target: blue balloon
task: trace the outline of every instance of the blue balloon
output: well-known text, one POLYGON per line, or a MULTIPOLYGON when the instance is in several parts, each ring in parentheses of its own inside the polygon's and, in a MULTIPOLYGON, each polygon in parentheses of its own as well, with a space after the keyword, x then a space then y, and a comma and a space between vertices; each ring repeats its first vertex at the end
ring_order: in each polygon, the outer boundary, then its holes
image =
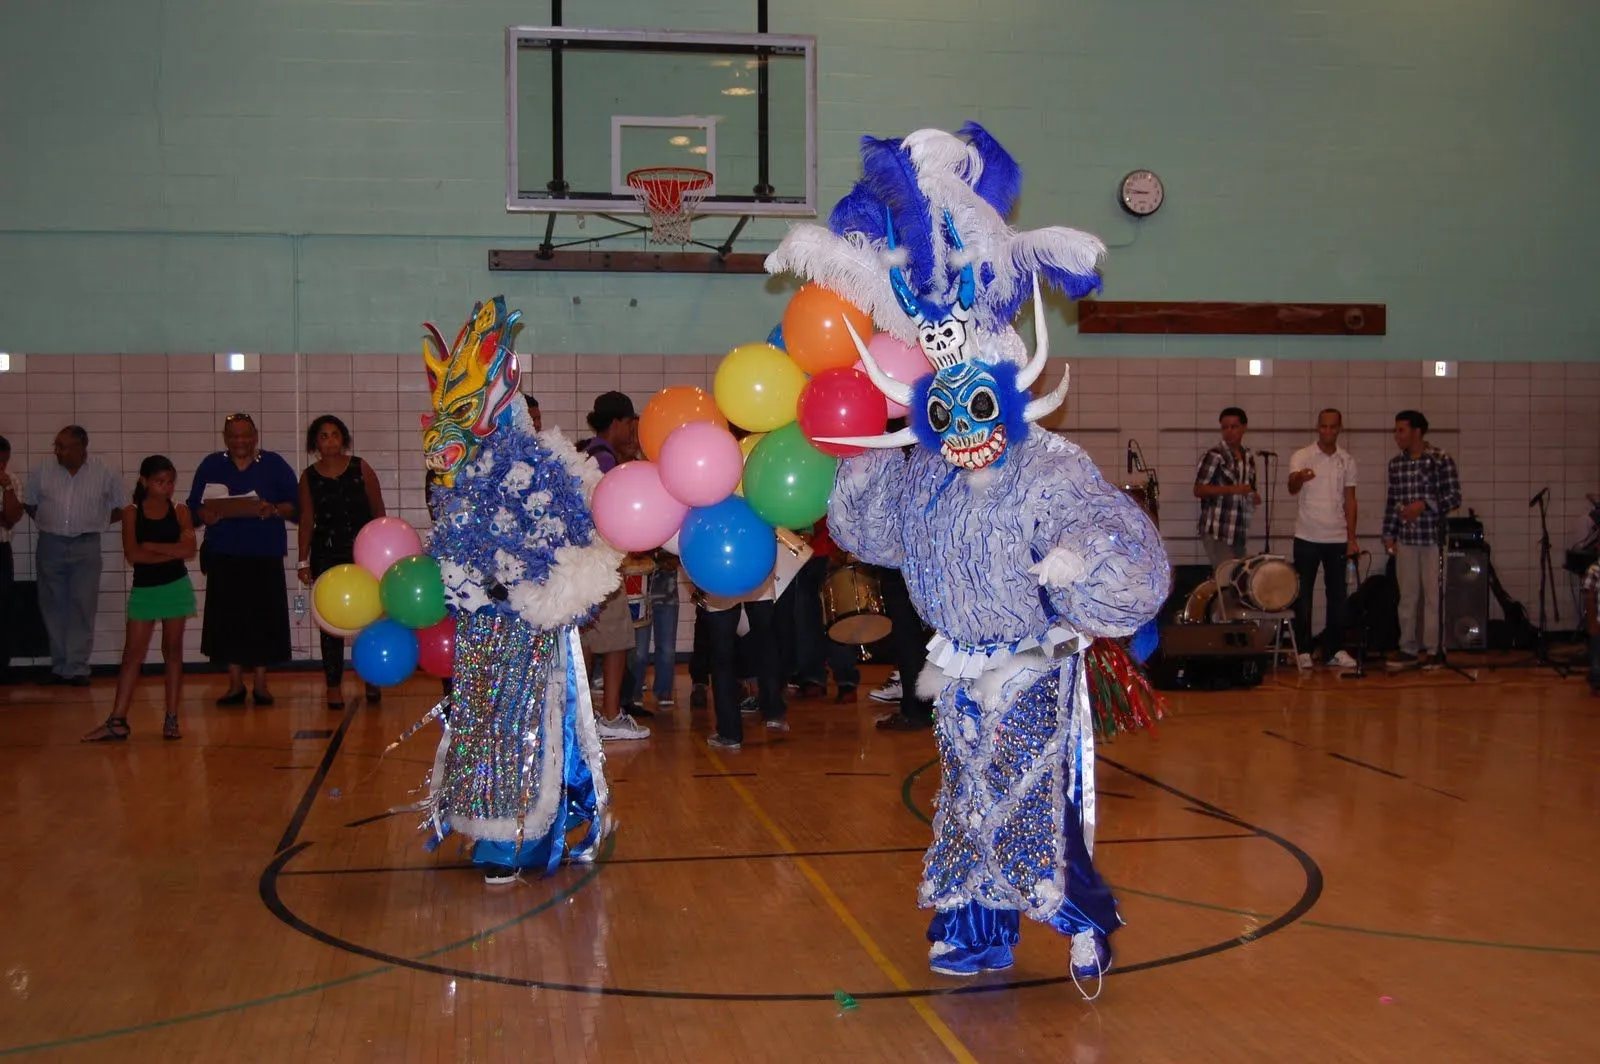
POLYGON ((679 551, 682 564, 691 581, 708 594, 725 598, 741 597, 756 589, 771 573, 775 565, 777 546, 775 530, 759 518, 744 498, 734 495, 712 506, 690 509, 679 533, 679 551))
POLYGON ((766 340, 768 344, 786 352, 786 347, 783 334, 782 324, 781 323, 773 328, 766 340))
POLYGON ((419 645, 414 632, 398 622, 385 617, 370 625, 358 634, 353 645, 352 658, 356 672, 365 682, 381 687, 399 684, 409 677, 417 668, 419 657, 419 645))

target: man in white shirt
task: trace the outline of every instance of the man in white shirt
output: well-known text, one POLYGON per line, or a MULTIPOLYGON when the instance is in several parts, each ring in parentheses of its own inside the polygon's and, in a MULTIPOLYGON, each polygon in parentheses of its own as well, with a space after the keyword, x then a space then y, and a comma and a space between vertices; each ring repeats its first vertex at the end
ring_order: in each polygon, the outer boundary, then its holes
POLYGON ((0 436, 0 683, 10 683, 11 631, 13 625, 11 600, 14 583, 14 566, 11 540, 12 530, 23 516, 21 477, 8 471, 11 454, 11 445, 5 437, 0 436))
POLYGON ((1314 584, 1319 566, 1323 572, 1326 606, 1326 624, 1323 640, 1323 657, 1337 668, 1354 668, 1357 662, 1343 649, 1348 559, 1358 553, 1356 484, 1358 471, 1354 460, 1337 442, 1342 429, 1342 414, 1331 407, 1318 413, 1316 443, 1297 450, 1291 458, 1288 490, 1298 501, 1292 559, 1299 578, 1300 592, 1295 605, 1295 631, 1301 669, 1311 668, 1310 627, 1314 584))
POLYGON ((54 442, 55 461, 41 464, 26 483, 25 509, 37 526, 36 564, 39 604, 49 642, 53 683, 88 686, 101 568, 101 536, 109 522, 119 521, 127 497, 117 475, 87 454, 88 434, 82 427, 73 424, 59 431, 54 442))

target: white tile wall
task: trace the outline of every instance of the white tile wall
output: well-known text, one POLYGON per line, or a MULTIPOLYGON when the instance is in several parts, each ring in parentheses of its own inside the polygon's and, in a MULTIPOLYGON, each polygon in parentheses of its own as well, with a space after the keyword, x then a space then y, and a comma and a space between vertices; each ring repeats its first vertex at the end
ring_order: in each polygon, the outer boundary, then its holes
MULTIPOLYGON (((1561 555, 1588 529, 1586 493, 1600 492, 1600 363, 1461 363, 1458 378, 1423 379, 1419 362, 1275 362, 1270 378, 1237 378, 1233 360, 1155 359, 1077 359, 1067 406, 1050 424, 1084 446, 1109 478, 1122 483, 1127 440, 1136 438, 1163 483, 1161 523, 1174 562, 1200 561, 1190 477, 1200 454, 1214 441, 1217 412, 1237 404, 1250 414, 1249 444, 1284 456, 1312 440, 1315 411, 1327 405, 1344 410, 1345 444, 1360 464, 1360 535, 1375 553, 1394 412, 1416 406, 1432 421, 1431 438, 1458 458, 1467 505, 1482 517, 1507 591, 1533 608, 1537 600, 1538 520, 1527 500, 1545 485, 1551 488, 1550 528, 1563 620, 1572 601, 1561 555)), ((12 468, 26 473, 51 457, 53 436, 64 424, 81 423, 91 434, 90 452, 122 473, 130 486, 142 457, 163 452, 179 467, 182 487, 203 455, 220 448, 221 418, 238 409, 255 415, 265 446, 301 467, 304 428, 315 415, 334 412, 350 424, 358 452, 377 471, 390 512, 424 529, 428 522, 417 455, 419 418, 427 403, 418 355, 262 355, 259 374, 217 374, 210 354, 155 356, 32 356, 24 373, 0 374, 0 432, 14 444, 12 468)), ((539 396, 545 424, 587 435, 583 417, 595 394, 614 388, 629 392, 638 408, 666 384, 709 386, 720 356, 568 355, 525 357, 524 386, 539 396)), ((94 662, 112 664, 120 656, 125 596, 130 576, 114 533, 104 536, 104 574, 94 662)), ((1273 546, 1288 549, 1295 508, 1283 485, 1287 472, 1274 469, 1273 546)), ((14 536, 19 580, 33 577, 33 526, 25 521, 14 536)), ((313 625, 303 616, 294 620, 296 657, 316 655, 313 625)), ((689 647, 692 610, 680 610, 680 647, 689 647)), ((199 660, 199 623, 190 624, 186 656, 199 660)), ((1064 363, 1056 363, 1035 390, 1052 388, 1064 363)), ((1260 516, 1250 542, 1262 542, 1260 516)), ((290 596, 299 591, 290 571, 290 596)))

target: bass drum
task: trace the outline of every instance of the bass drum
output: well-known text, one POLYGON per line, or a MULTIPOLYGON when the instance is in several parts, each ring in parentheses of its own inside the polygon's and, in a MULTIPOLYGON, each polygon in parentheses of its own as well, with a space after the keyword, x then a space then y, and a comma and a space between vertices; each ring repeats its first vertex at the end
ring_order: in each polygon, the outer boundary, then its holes
POLYGON ((1199 624, 1209 622, 1213 606, 1218 594, 1218 583, 1214 578, 1201 583, 1190 593, 1180 618, 1181 622, 1187 624, 1199 624))
POLYGON ((824 629, 829 638, 841 644, 864 645, 874 643, 888 636, 892 628, 876 577, 862 565, 848 564, 831 571, 824 580, 821 591, 824 629))
POLYGON ((1219 566, 1217 571, 1219 584, 1224 582, 1223 570, 1231 565, 1225 583, 1232 588, 1241 603, 1251 609, 1263 612, 1280 612, 1291 607, 1299 596, 1298 576, 1292 565, 1281 556, 1263 554, 1219 566))

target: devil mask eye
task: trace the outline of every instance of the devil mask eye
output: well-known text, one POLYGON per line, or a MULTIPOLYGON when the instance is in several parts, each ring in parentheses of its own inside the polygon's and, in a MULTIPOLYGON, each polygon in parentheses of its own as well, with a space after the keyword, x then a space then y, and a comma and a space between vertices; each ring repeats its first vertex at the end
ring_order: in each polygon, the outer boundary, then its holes
POLYGON ((994 392, 988 388, 981 388, 972 397, 969 403, 969 411, 975 421, 980 422, 993 421, 998 414, 998 405, 994 392))
POLYGON ((949 406, 938 398, 930 398, 928 405, 928 414, 929 422, 934 430, 941 433, 947 430, 951 423, 951 412, 949 406))

